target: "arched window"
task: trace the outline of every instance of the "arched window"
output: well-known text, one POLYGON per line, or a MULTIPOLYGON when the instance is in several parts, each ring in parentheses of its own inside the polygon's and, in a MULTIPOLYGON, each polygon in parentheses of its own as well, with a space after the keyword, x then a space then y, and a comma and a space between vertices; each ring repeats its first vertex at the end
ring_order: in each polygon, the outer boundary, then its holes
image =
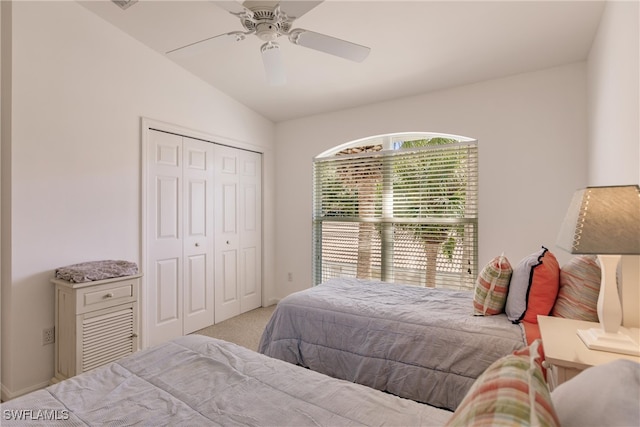
POLYGON ((477 272, 477 204, 478 161, 476 140, 455 135, 428 133, 398 133, 371 137, 344 144, 322 153, 314 159, 314 209, 313 213, 314 241, 314 280, 316 285, 332 277, 354 277, 425 286, 464 289, 473 288, 477 272))

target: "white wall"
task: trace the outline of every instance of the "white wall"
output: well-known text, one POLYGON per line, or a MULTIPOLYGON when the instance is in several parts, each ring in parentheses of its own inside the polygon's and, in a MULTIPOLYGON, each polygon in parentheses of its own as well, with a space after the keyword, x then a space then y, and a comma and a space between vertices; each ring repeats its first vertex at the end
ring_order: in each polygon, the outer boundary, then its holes
POLYGON ((4 397, 12 397, 46 384, 53 374, 53 345, 41 345, 41 329, 53 326, 54 316, 53 286, 49 282, 55 268, 78 262, 101 259, 126 259, 140 263, 140 151, 141 117, 146 117, 247 144, 265 152, 265 254, 265 293, 273 292, 273 242, 274 124, 171 63, 74 2, 13 2, 13 88, 11 151, 11 196, 2 199, 3 208, 9 205, 12 214, 10 252, 3 259, 3 284, 2 341, 2 389, 4 397))
MULTIPOLYGON (((588 186, 640 184, 640 2, 607 2, 598 31, 588 58, 589 130, 589 153, 588 186)), ((623 324, 630 327, 640 327, 640 310, 638 306, 640 299, 640 257, 625 256, 622 261, 623 277, 623 324)))
POLYGON ((456 134, 479 139, 479 268, 502 251, 514 265, 523 257, 545 245, 564 263, 569 256, 555 246, 556 235, 574 189, 587 184, 587 132, 586 63, 579 63, 561 67, 509 77, 393 101, 279 123, 276 127, 278 165, 276 179, 278 212, 276 226, 276 250, 278 255, 276 273, 277 288, 283 296, 311 285, 312 158, 326 149, 358 138, 391 132, 412 131, 429 131, 456 134), (289 271, 294 279, 290 282, 286 281, 289 271))
POLYGON ((640 183, 640 72, 639 59, 640 45, 639 16, 640 2, 607 2, 598 31, 588 58, 589 120, 589 166, 588 181, 589 185, 616 185, 640 183))

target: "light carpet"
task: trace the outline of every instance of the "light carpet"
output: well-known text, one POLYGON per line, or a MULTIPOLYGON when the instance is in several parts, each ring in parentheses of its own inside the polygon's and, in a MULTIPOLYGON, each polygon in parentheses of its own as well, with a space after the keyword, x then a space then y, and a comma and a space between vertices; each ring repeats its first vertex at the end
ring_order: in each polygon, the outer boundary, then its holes
POLYGON ((257 351, 260 339, 267 323, 275 309, 276 305, 258 308, 231 318, 219 323, 194 332, 192 334, 199 334, 232 342, 255 351, 257 351))

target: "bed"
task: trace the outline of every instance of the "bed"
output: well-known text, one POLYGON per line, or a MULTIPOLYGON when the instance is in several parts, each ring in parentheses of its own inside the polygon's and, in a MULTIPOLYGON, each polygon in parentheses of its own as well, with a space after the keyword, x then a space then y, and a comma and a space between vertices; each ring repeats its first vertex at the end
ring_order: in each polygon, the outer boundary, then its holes
POLYGON ((350 278, 339 278, 330 280, 312 288, 289 295, 279 302, 263 333, 259 347, 260 353, 326 374, 441 408, 455 410, 475 380, 490 365, 502 357, 528 345, 523 325, 511 323, 504 314, 489 316, 473 316, 473 292, 421 287, 350 278))
POLYGON ((612 425, 627 426, 640 425, 640 363, 622 359, 588 369, 550 392, 544 377, 540 340, 492 363, 474 383, 454 413, 378 391, 364 386, 329 377, 280 360, 273 359, 234 344, 198 335, 190 335, 135 353, 120 360, 73 377, 52 386, 0 404, 3 426, 64 426, 129 425, 152 426, 287 426, 431 426, 466 427, 470 425, 527 425, 556 426, 612 425))
POLYGON ((366 426, 383 425, 427 426, 444 425, 451 416, 451 412, 397 397, 360 385, 332 378, 255 352, 231 343, 199 335, 189 335, 133 354, 117 361, 0 405, 3 426, 18 425, 66 426, 109 425, 179 426, 220 425, 366 426))

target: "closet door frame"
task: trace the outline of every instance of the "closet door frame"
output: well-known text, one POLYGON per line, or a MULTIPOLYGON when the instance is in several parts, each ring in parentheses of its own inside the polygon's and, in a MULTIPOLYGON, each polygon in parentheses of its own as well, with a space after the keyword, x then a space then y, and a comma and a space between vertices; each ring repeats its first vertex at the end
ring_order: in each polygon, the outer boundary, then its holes
MULTIPOLYGON (((212 143, 255 152, 261 154, 264 160, 265 148, 247 143, 190 129, 177 125, 144 117, 141 118, 140 183, 140 216, 139 220, 140 228, 140 270, 143 274, 141 278, 140 299, 138 318, 140 322, 141 335, 140 340, 140 349, 148 348, 149 344, 149 339, 148 335, 149 327, 147 303, 148 303, 148 281, 144 274, 147 271, 147 259, 149 251, 147 239, 148 215, 148 193, 147 186, 148 164, 149 132, 153 130, 170 133, 193 139, 198 139, 212 143)), ((262 288, 262 306, 270 305, 278 301, 271 299, 266 301, 264 289, 265 283, 264 258, 261 263, 262 288)), ((265 204, 263 196, 261 207, 264 221, 265 204)), ((265 239, 263 234, 262 239, 263 248, 265 239)), ((264 186, 264 167, 263 170, 263 184, 264 186)))

